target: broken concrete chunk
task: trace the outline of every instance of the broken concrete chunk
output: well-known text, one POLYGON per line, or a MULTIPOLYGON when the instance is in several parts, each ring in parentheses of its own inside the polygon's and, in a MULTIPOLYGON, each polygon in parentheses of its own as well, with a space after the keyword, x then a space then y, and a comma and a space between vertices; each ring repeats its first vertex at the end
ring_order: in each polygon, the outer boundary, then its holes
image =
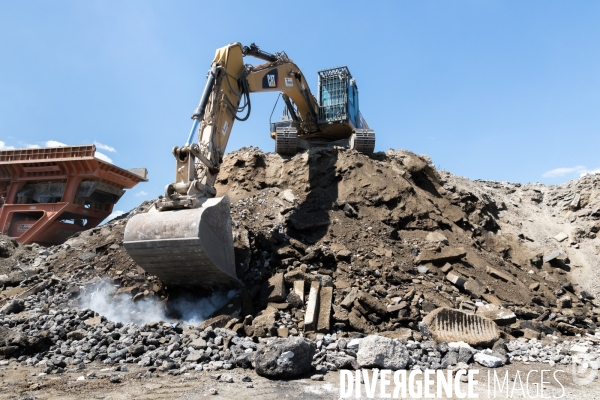
POLYGON ((481 352, 474 355, 474 361, 475 361, 481 365, 488 368, 495 368, 499 367, 503 365, 503 363, 502 359, 493 355, 487 354, 481 352))
POLYGON ((264 283, 261 289, 261 300, 268 302, 275 302, 277 303, 284 302, 287 296, 286 288, 284 282, 284 273, 278 273, 270 278, 267 282, 264 283))
POLYGON ((346 308, 350 308, 353 304, 358 294, 358 288, 354 287, 353 287, 348 294, 340 304, 342 307, 346 308))
POLYGON ((486 272, 490 275, 495 278, 500 279, 506 282, 514 282, 513 278, 507 274, 506 274, 491 267, 487 266, 486 267, 486 272))
POLYGON ((482 294, 482 298, 489 303, 498 306, 502 306, 503 304, 503 302, 497 297, 491 294, 487 293, 483 295, 482 294))
POLYGON ((449 272, 446 276, 446 279, 452 283, 456 286, 463 289, 465 282, 466 284, 466 280, 457 274, 453 272, 449 272))
POLYGON ((344 245, 335 243, 337 244, 331 244, 331 250, 338 261, 348 261, 351 259, 352 253, 351 251, 347 249, 344 245))
POLYGON ((554 238, 557 242, 561 242, 567 239, 568 237, 567 233, 561 232, 554 237, 554 238))
POLYGON ((309 332, 313 331, 316 329, 318 314, 320 283, 317 281, 313 281, 311 285, 306 309, 304 325, 304 331, 309 332))
POLYGON ((360 315, 357 311, 353 310, 348 314, 348 320, 351 327, 355 330, 361 332, 367 332, 370 330, 365 318, 360 315))
POLYGON ((447 308, 438 308, 426 316, 420 325, 420 327, 424 335, 429 336, 438 342, 444 341, 448 343, 462 341, 474 347, 491 347, 492 344, 499 339, 499 332, 496 324, 489 319, 455 310, 447 308))
POLYGON ((387 314, 387 308, 382 301, 381 301, 369 294, 361 291, 358 292, 357 298, 362 305, 378 314, 379 315, 383 316, 387 314))
POLYGON ((448 244, 448 239, 446 236, 439 232, 431 232, 425 237, 428 242, 448 244))
POLYGON ((443 262, 457 260, 462 258, 466 255, 466 251, 462 248, 444 248, 441 252, 437 252, 429 250, 425 250, 414 259, 416 264, 422 263, 435 262, 443 262))
POLYGON ((468 314, 473 314, 476 312, 477 308, 475 304, 473 302, 469 301, 462 301, 459 306, 459 310, 460 310, 468 314))
POLYGON ((486 288, 484 284, 477 280, 473 279, 468 279, 464 284, 464 288, 466 292, 470 294, 474 297, 479 298, 486 292, 486 288))
POLYGON ((543 261, 544 263, 549 262, 555 259, 564 253, 563 252, 562 250, 558 250, 556 251, 543 257, 543 261))
POLYGON ((291 286, 296 281, 301 280, 305 283, 307 287, 311 282, 317 279, 316 276, 305 272, 300 269, 295 269, 286 273, 284 276, 286 283, 291 286))
POLYGON ((333 304, 332 303, 332 307, 334 311, 333 318, 335 320, 341 322, 347 322, 349 318, 349 314, 347 310, 340 306, 333 304))
POLYGON ((407 307, 408 305, 409 304, 405 301, 401 301, 400 303, 392 305, 388 305, 387 308, 387 312, 390 313, 396 311, 398 311, 407 307))
POLYGON ((372 335, 362 339, 357 352, 357 362, 364 368, 376 367, 384 369, 401 370, 406 368, 410 357, 409 353, 405 345, 398 341, 385 337, 372 335))
POLYGON ((442 267, 441 266, 440 271, 443 273, 447 273, 451 270, 453 269, 452 264, 448 263, 447 263, 442 267))
POLYGON ((283 190, 279 195, 281 198, 291 203, 295 203, 298 199, 294 194, 292 190, 290 189, 285 189, 287 190, 283 190))
POLYGON ((378 335, 392 339, 395 339, 408 340, 412 339, 413 331, 409 328, 399 328, 393 331, 384 331, 379 333, 378 335))
POLYGON ((429 272, 429 267, 428 267, 425 265, 420 265, 417 267, 417 271, 421 274, 427 274, 425 273, 429 272))
POLYGON ((332 306, 333 288, 329 287, 323 287, 320 289, 319 310, 317 326, 317 332, 322 333, 329 333, 330 329, 331 311, 332 306))
POLYGON ((305 374, 311 370, 311 363, 316 350, 315 344, 303 338, 297 337, 290 337, 283 339, 276 339, 271 342, 259 345, 252 363, 258 375, 264 376, 272 379, 293 378, 305 374))
POLYGON ((560 309, 567 308, 571 308, 572 306, 572 299, 569 295, 565 295, 557 300, 557 307, 560 309))
POLYGON ((509 310, 505 309, 500 309, 495 306, 491 305, 486 305, 477 309, 476 315, 487 318, 495 322, 499 326, 507 326, 512 324, 516 322, 516 317, 515 313, 509 310))
POLYGON ((540 285, 540 283, 538 282, 536 282, 529 285, 529 289, 534 291, 539 289, 540 285))
POLYGON ((576 210, 579 208, 580 204, 581 197, 579 193, 577 193, 572 201, 569 205, 569 206, 572 210, 576 210))
POLYGON ((293 284, 293 292, 299 297, 302 302, 304 302, 304 294, 305 282, 303 281, 294 281, 293 284))
POLYGON ((581 345, 575 344, 570 348, 570 352, 571 354, 576 353, 588 353, 589 349, 589 347, 581 345))
POLYGON ((524 328, 520 330, 523 334, 523 338, 528 339, 539 339, 540 337, 540 333, 535 330, 528 328, 524 328))
POLYGON ((95 316, 97 317, 90 318, 84 321, 84 325, 85 324, 89 326, 93 326, 98 324, 102 322, 102 317, 100 316, 95 316))

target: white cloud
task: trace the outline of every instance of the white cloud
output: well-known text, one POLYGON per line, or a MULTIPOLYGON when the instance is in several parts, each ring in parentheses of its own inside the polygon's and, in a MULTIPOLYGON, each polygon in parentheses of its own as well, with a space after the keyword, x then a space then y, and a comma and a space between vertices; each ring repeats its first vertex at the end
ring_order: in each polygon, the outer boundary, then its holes
POLYGON ((96 151, 95 153, 95 157, 99 159, 112 164, 113 162, 111 158, 100 152, 96 151))
POLYGON ((598 169, 590 170, 586 170, 580 173, 580 175, 581 177, 587 175, 589 175, 600 174, 600 168, 596 168, 598 169))
POLYGON ((115 148, 111 146, 94 141, 94 145, 99 149, 108 151, 109 152, 116 152, 115 148))
POLYGON ((0 150, 11 150, 16 148, 12 146, 8 146, 4 143, 6 142, 0 141, 0 150))
POLYGON ((65 147, 69 145, 53 140, 49 140, 45 143, 45 147, 65 147))
POLYGON ((591 170, 585 167, 580 165, 581 166, 569 167, 562 167, 553 169, 542 174, 543 177, 548 178, 564 177, 565 175, 578 174, 581 176, 588 174, 593 174, 600 173, 600 168, 593 170, 591 170))
POLYGON ((139 192, 135 194, 136 197, 147 196, 148 194, 147 192, 142 190, 142 191, 139 192))
POLYGON ((26 148, 31 149, 36 149, 43 148, 40 145, 36 144, 26 144, 26 148))

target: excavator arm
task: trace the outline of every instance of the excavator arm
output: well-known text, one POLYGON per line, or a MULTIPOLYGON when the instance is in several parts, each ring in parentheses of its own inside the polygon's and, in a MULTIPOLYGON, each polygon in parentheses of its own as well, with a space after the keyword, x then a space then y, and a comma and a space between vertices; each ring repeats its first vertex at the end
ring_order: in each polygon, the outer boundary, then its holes
MULTIPOLYGON (((192 116, 195 121, 188 144, 182 148, 174 148, 174 154, 178 161, 175 184, 167 188, 165 196, 174 200, 187 195, 206 197, 215 196, 214 186, 221 162, 235 121, 243 121, 247 119, 251 111, 250 93, 276 91, 281 93, 299 132, 307 134, 317 132, 318 105, 300 68, 283 53, 271 54, 260 50, 254 44, 249 47, 244 47, 239 43, 234 43, 217 50, 208 75, 207 84, 199 104, 192 116), (263 59, 266 63, 255 66, 243 63, 243 58, 246 54, 263 59), (198 146, 189 144, 198 123, 198 146), (198 159, 193 168, 188 159, 189 154, 198 159)), ((181 204, 168 202, 167 208, 176 207, 181 204)), ((186 204, 191 204, 189 198, 186 204)))

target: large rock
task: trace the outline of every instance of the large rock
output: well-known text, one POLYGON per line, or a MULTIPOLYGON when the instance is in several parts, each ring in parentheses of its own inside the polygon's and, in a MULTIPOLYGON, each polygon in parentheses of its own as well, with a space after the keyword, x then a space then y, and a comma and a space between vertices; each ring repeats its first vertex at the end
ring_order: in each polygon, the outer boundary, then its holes
POLYGON ((315 344, 309 341, 299 337, 292 337, 284 339, 276 339, 267 344, 260 345, 257 350, 253 360, 253 366, 258 374, 265 377, 277 379, 284 378, 293 378, 301 375, 306 374, 310 371, 312 359, 316 350, 315 344))
POLYGON ((420 325, 422 333, 439 342, 443 341, 448 342, 458 342, 462 341, 474 347, 491 347, 492 344, 499 339, 499 332, 495 323, 489 319, 475 315, 462 312, 458 310, 446 308, 438 308, 430 313, 425 317, 420 325))
POLYGON ((405 369, 409 360, 409 353, 405 346, 400 341, 381 336, 371 335, 361 340, 357 354, 357 361, 363 368, 376 367, 386 369, 398 370, 405 369))
POLYGON ((474 361, 475 361, 481 365, 488 368, 495 368, 499 367, 503 365, 503 360, 500 358, 493 355, 486 354, 482 352, 481 352, 474 355, 474 361))

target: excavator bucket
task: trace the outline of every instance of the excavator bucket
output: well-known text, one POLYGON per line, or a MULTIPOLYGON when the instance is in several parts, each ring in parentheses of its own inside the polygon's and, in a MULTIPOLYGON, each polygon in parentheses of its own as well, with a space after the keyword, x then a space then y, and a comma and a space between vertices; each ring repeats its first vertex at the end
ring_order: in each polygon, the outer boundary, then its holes
POLYGON ((124 238, 124 247, 133 260, 148 273, 156 276, 169 286, 193 288, 207 288, 229 287, 237 285, 239 282, 236 276, 230 213, 230 202, 228 197, 206 199, 199 208, 158 211, 153 207, 149 212, 133 216, 125 227, 124 238))

